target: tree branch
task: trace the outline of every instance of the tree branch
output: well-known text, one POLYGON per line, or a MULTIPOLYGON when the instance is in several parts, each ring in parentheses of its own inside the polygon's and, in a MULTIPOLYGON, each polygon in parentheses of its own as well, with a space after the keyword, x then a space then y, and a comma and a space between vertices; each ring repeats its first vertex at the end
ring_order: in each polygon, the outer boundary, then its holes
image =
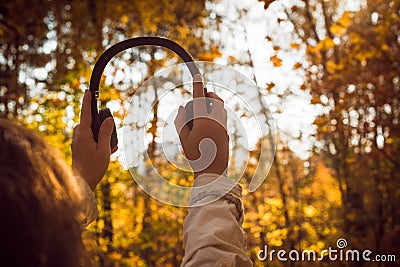
POLYGON ((18 29, 3 19, 0 19, 0 24, 4 25, 7 28, 13 32, 14 32, 15 35, 20 38, 25 39, 25 37, 19 33, 18 29))
POLYGON ((304 0, 304 1, 306 8, 306 16, 311 26, 311 29, 314 35, 316 42, 319 43, 320 41, 320 39, 318 35, 316 30, 316 26, 314 22, 313 18, 311 14, 309 2, 309 0, 304 0))

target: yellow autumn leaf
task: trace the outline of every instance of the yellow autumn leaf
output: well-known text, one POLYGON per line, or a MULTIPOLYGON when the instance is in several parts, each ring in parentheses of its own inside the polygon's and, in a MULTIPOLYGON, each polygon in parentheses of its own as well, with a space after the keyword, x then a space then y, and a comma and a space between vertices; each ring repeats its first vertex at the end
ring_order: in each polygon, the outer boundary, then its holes
POLYGON ((326 63, 326 68, 328 72, 333 73, 343 69, 344 68, 343 64, 337 64, 331 60, 326 63))
POLYGON ((318 117, 314 120, 314 124, 318 126, 322 126, 327 124, 326 120, 322 118, 318 117))
POLYGON ((231 55, 228 57, 228 61, 231 62, 237 62, 238 61, 237 58, 231 55))
POLYGON ((313 98, 311 100, 311 104, 320 104, 321 102, 320 97, 318 96, 313 96, 313 98))
POLYGON ((210 50, 209 48, 209 52, 199 53, 198 58, 202 61, 213 61, 213 60, 222 56, 221 52, 219 51, 219 47, 217 46, 213 46, 210 50))
POLYGON ((281 67, 282 65, 282 60, 276 55, 270 57, 270 61, 273 63, 274 67, 281 67))
POLYGON ((123 15, 121 18, 121 23, 125 25, 128 23, 129 19, 130 18, 126 15, 123 15))
POLYGON ((271 82, 272 83, 267 83, 267 89, 269 93, 275 86, 275 83, 271 82))
POLYGON ((383 44, 382 43, 381 48, 383 51, 388 51, 389 50, 389 46, 387 44, 383 44))
POLYGON ((292 42, 291 45, 290 43, 291 48, 298 50, 300 49, 300 44, 292 42))
POLYGON ((267 9, 271 3, 275 1, 276 0, 259 0, 259 2, 264 2, 264 9, 267 9))
POLYGON ((350 11, 345 11, 347 12, 344 12, 342 16, 336 23, 341 26, 346 28, 350 26, 352 19, 354 13, 350 11))
POLYGON ((317 48, 318 49, 326 50, 334 47, 335 45, 332 39, 328 37, 325 38, 325 39, 318 43, 317 48))
POLYGON ((111 88, 110 91, 110 99, 113 100, 120 99, 120 95, 119 91, 115 88, 111 88))
POLYGON ((348 27, 350 26, 352 19, 354 13, 350 12, 351 11, 348 11, 344 12, 341 18, 331 25, 330 30, 333 35, 340 36, 346 33, 348 27))
POLYGON ((306 49, 306 54, 309 55, 314 54, 318 52, 318 50, 316 46, 308 46, 306 49))
POLYGON ((306 217, 312 217, 316 214, 316 210, 314 206, 310 205, 308 205, 303 208, 303 212, 306 217))
POLYGON ((294 64, 293 67, 294 70, 298 69, 302 67, 302 64, 299 62, 298 62, 294 64))
POLYGON ((364 39, 360 36, 359 35, 359 34, 353 32, 349 34, 349 41, 353 44, 359 44, 364 42, 364 39))
POLYGON ((347 32, 346 28, 340 25, 335 23, 336 24, 333 24, 330 28, 330 30, 332 34, 337 36, 341 36, 347 32))

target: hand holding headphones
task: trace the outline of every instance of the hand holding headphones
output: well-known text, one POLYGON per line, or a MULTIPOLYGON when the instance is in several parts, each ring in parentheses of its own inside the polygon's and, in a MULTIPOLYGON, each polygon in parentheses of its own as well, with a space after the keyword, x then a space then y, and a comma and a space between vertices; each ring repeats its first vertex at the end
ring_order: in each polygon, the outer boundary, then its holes
POLYGON ((194 173, 195 179, 202 174, 209 174, 226 175, 227 173, 229 154, 229 137, 227 133, 227 112, 224 106, 224 102, 219 96, 212 92, 208 93, 204 90, 201 75, 198 74, 193 77, 193 100, 185 107, 180 106, 174 123, 186 157, 189 162, 194 173))
MULTIPOLYGON (((126 40, 116 44, 105 51, 99 58, 94 67, 90 81, 90 91, 86 91, 83 100, 81 114, 81 122, 74 130, 72 146, 73 170, 84 178, 92 189, 98 184, 104 175, 108 167, 110 155, 117 150, 118 143, 116 129, 111 112, 108 108, 103 108, 98 111, 97 104, 97 99, 99 96, 99 87, 102 74, 107 63, 117 54, 126 49, 138 46, 149 45, 155 45, 164 47, 170 49, 183 59, 186 63, 192 76, 201 74, 193 59, 183 48, 173 41, 164 38, 156 37, 139 37, 126 40)), ((187 116, 193 118, 194 113, 192 102, 186 106, 187 116)), ((192 128, 192 120, 190 120, 188 127, 192 128)), ((207 91, 203 92, 207 95, 207 91)))
POLYGON ((97 137, 98 139, 96 143, 91 127, 92 118, 91 111, 91 92, 86 90, 83 98, 80 119, 80 124, 75 127, 73 137, 71 148, 72 148, 72 167, 75 174, 83 178, 93 190, 103 177, 108 167, 110 159, 110 155, 116 151, 118 147, 114 146, 112 150, 109 145, 115 128, 114 122, 112 118, 106 118, 101 125, 97 137))
MULTIPOLYGON (((117 54, 124 50, 138 46, 153 45, 164 47, 174 52, 183 59, 189 69, 191 75, 200 74, 199 70, 190 54, 178 44, 168 39, 157 37, 138 37, 136 38, 128 39, 114 45, 105 51, 99 58, 94 67, 90 81, 90 90, 92 94, 91 110, 92 118, 91 127, 94 135, 94 139, 97 143, 100 128, 103 121, 113 116, 108 108, 103 108, 98 111, 97 106, 97 99, 99 95, 99 86, 102 74, 107 63, 117 54)), ((110 141, 110 148, 113 149, 118 143, 115 126, 110 141)), ((188 112, 193 114, 193 108, 188 108, 188 112)))

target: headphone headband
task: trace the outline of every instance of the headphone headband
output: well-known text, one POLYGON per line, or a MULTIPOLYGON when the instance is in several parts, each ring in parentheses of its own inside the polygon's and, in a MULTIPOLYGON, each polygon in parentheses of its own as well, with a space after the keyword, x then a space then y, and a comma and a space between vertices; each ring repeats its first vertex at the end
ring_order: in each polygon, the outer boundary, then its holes
MULTIPOLYGON (((164 47, 176 53, 186 64, 192 76, 196 74, 201 74, 191 55, 183 48, 178 44, 168 39, 159 37, 138 37, 125 40, 114 45, 109 48, 100 56, 95 65, 91 76, 89 88, 92 94, 91 108, 92 120, 91 126, 95 141, 98 142, 98 136, 101 124, 107 117, 113 117, 109 109, 103 109, 98 112, 97 107, 97 99, 99 96, 99 87, 101 78, 104 70, 109 61, 117 54, 129 48, 140 46, 152 45, 164 47)), ((115 125, 114 128, 110 143, 111 150, 118 144, 115 125)))
POLYGON ((112 58, 119 53, 129 48, 140 46, 152 45, 159 46, 169 49, 175 53, 186 63, 192 62, 192 64, 186 64, 192 76, 196 74, 200 74, 198 67, 194 64, 194 60, 190 54, 183 48, 178 44, 168 39, 159 37, 138 37, 125 40, 114 45, 107 49, 100 57, 96 63, 94 67, 90 81, 90 85, 89 88, 95 98, 98 98, 99 94, 99 86, 101 78, 103 72, 105 67, 112 58))

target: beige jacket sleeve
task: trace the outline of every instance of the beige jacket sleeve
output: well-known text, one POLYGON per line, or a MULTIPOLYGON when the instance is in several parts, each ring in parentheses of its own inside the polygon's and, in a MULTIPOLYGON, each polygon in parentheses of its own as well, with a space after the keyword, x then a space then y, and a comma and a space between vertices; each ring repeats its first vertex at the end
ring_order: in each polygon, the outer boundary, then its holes
POLYGON ((243 210, 241 198, 241 186, 237 184, 232 180, 226 177, 220 177, 217 182, 212 184, 212 190, 208 187, 202 186, 216 180, 219 175, 208 175, 206 176, 199 176, 195 181, 194 189, 192 190, 191 201, 191 207, 187 216, 184 221, 183 232, 183 242, 185 250, 184 259, 182 265, 186 267, 193 266, 219 266, 223 267, 236 266, 244 267, 253 265, 246 253, 246 237, 241 225, 243 222, 243 210), (199 205, 208 202, 212 203, 199 206, 199 205), (218 200, 212 201, 217 198, 218 200))
POLYGON ((77 185, 77 191, 79 195, 80 199, 79 199, 82 217, 82 224, 83 228, 87 227, 88 225, 96 219, 98 215, 98 211, 97 204, 94 194, 90 187, 83 178, 79 177, 80 176, 75 176, 77 185))

